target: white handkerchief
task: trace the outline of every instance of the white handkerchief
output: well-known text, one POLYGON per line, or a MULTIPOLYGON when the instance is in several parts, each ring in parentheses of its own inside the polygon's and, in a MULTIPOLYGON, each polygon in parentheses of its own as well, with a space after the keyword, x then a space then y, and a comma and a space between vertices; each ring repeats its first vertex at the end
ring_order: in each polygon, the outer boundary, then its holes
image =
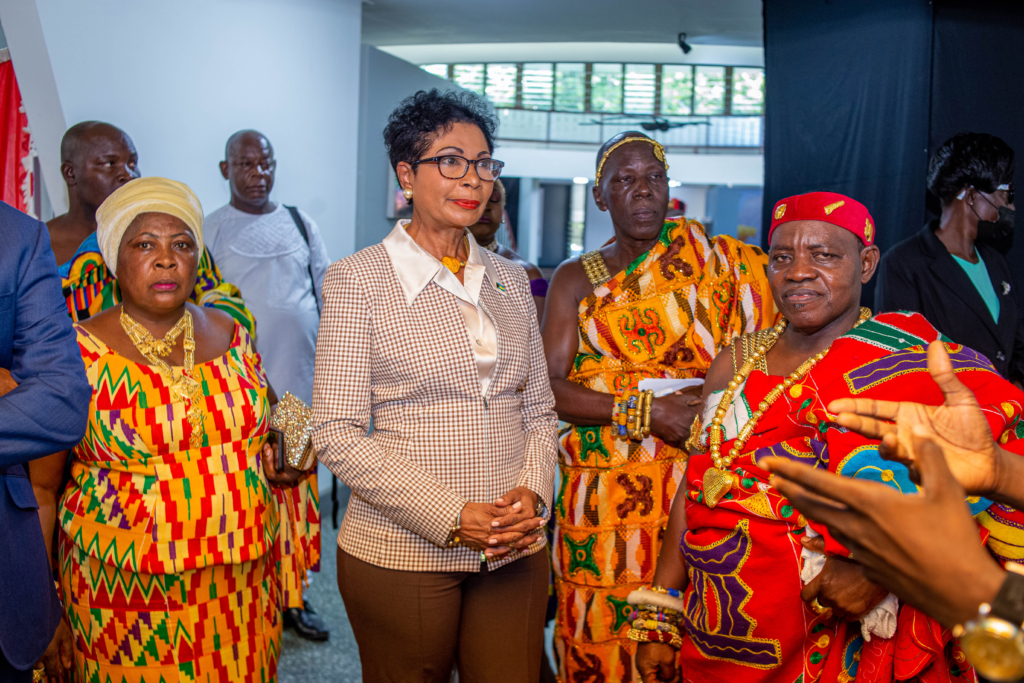
POLYGON ((691 387, 702 386, 705 379, 693 378, 674 379, 670 378, 648 378, 641 380, 638 384, 638 391, 654 390, 654 397, 662 397, 691 387))

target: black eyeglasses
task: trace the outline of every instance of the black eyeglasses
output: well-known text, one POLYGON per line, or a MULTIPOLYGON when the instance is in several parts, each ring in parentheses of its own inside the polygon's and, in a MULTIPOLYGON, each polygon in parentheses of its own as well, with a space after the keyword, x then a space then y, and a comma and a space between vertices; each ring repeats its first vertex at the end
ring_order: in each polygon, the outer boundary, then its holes
POLYGON ((498 178, 504 166, 504 162, 490 158, 471 160, 461 156, 451 155, 446 155, 418 160, 412 163, 413 166, 424 163, 436 163, 442 176, 451 179, 462 179, 467 173, 471 164, 476 165, 476 171, 481 180, 492 181, 498 178))

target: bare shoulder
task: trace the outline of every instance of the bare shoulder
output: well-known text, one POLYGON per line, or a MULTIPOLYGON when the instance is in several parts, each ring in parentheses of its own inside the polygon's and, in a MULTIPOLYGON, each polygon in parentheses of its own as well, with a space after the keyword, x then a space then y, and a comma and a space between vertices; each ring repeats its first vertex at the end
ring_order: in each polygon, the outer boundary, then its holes
POLYGON ((109 331, 115 328, 120 329, 119 317, 121 308, 120 305, 107 309, 88 318, 79 322, 79 325, 88 332, 96 336, 109 345, 108 340, 109 331))
POLYGON ((217 308, 195 305, 190 302, 186 304, 188 311, 192 314, 196 336, 204 341, 209 345, 224 352, 229 348, 234 340, 236 321, 230 314, 217 308))
POLYGON ((593 287, 579 257, 574 257, 563 262, 557 267, 552 276, 548 293, 548 301, 569 299, 575 306, 593 292, 593 287))
MULTIPOLYGON (((730 346, 723 347, 711 364, 705 377, 704 392, 703 396, 706 403, 708 397, 711 393, 725 389, 734 376, 733 365, 733 353, 742 354, 742 348, 739 342, 739 337, 735 337, 730 346)), ((737 363, 743 362, 737 354, 737 363)))

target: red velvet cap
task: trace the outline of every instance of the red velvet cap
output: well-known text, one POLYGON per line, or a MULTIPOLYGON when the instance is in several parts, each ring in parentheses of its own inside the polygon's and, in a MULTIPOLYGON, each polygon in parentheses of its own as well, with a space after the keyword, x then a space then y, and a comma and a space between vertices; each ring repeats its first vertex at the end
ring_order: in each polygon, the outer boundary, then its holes
POLYGON ((778 202, 774 207, 768 239, 770 244, 772 234, 777 226, 788 222, 799 220, 818 220, 830 223, 856 234, 865 246, 873 245, 875 236, 875 227, 873 219, 864 205, 853 199, 841 194, 830 192, 812 192, 786 198, 778 202))

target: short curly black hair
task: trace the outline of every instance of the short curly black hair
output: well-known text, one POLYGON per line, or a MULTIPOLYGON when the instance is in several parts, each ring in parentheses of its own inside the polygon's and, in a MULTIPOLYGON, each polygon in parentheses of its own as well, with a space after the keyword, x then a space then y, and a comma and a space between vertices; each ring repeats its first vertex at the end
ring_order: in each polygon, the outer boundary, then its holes
POLYGON ((405 99, 391 114, 383 133, 384 140, 393 169, 397 170, 398 163, 403 161, 410 163, 422 157, 435 139, 447 132, 457 123, 470 123, 476 125, 484 135, 489 152, 493 153, 496 123, 490 114, 489 106, 483 98, 469 91, 441 91, 435 88, 429 91, 420 91, 405 99))
POLYGON ((999 137, 981 133, 961 133, 944 142, 930 158, 927 180, 928 189, 945 204, 950 203, 968 184, 985 193, 993 193, 1000 184, 1011 184, 1015 169, 1014 150, 999 137))

